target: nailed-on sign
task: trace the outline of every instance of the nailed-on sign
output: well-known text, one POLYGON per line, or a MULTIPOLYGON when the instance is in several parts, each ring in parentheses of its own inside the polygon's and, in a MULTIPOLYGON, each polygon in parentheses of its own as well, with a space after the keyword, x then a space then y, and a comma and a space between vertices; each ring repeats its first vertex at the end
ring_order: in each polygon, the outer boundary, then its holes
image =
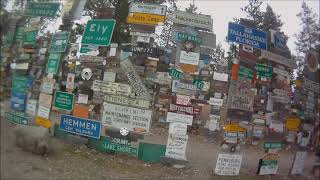
POLYGON ((110 95, 106 95, 108 96, 105 96, 105 101, 122 105, 126 105, 136 107, 145 108, 149 108, 150 104, 150 101, 148 101, 140 99, 135 99, 123 96, 110 95))
POLYGON ((241 167, 242 159, 242 155, 236 154, 225 154, 219 153, 218 156, 215 169, 215 174, 220 175, 226 175, 230 176, 239 175, 239 172, 241 167))
POLYGON ((93 20, 89 20, 87 23, 86 27, 82 40, 81 44, 92 44, 102 46, 108 46, 110 45, 112 36, 116 21, 113 19, 95 19, 93 20))
POLYGON ((191 26, 212 31, 213 23, 213 21, 209 15, 195 14, 185 12, 181 11, 175 11, 173 14, 173 15, 172 19, 174 23, 179 24, 191 26))
POLYGON ((114 83, 105 81, 98 80, 94 80, 93 82, 92 89, 94 92, 101 92, 109 94, 125 95, 128 96, 132 93, 130 85, 118 83, 114 83))
POLYGON ((169 134, 167 144, 165 156, 170 157, 176 159, 180 159, 185 160, 186 158, 185 154, 186 150, 187 143, 188 139, 188 135, 181 135, 169 134))
POLYGON ((291 60, 287 58, 277 54, 272 53, 268 51, 262 50, 261 53, 261 57, 264 58, 265 58, 269 60, 286 66, 292 68, 294 67, 294 63, 293 60, 291 60))
POLYGON ((166 15, 166 11, 167 7, 162 5, 157 5, 141 3, 133 3, 133 1, 130 5, 129 12, 134 13, 139 13, 154 14, 164 16, 166 15))
POLYGON ((64 110, 71 111, 73 110, 74 98, 74 94, 69 93, 60 91, 56 91, 55 94, 53 106, 56 108, 64 110))
POLYGON ((117 128, 121 128, 126 127, 128 130, 136 132, 144 133, 148 133, 149 131, 151 120, 152 111, 148 110, 141 109, 124 106, 108 103, 104 103, 103 106, 102 120, 102 124, 105 126, 109 126, 117 128))

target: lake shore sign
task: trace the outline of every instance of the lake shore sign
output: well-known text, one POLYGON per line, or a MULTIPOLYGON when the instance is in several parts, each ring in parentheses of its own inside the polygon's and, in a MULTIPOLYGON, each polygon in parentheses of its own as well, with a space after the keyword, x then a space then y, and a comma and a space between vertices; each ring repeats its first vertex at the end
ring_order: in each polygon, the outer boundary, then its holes
POLYGON ((264 50, 267 50, 267 41, 268 41, 267 37, 267 33, 263 31, 256 29, 247 27, 239 24, 233 23, 229 23, 228 32, 228 41, 235 42, 241 44, 252 46, 252 47, 264 50))

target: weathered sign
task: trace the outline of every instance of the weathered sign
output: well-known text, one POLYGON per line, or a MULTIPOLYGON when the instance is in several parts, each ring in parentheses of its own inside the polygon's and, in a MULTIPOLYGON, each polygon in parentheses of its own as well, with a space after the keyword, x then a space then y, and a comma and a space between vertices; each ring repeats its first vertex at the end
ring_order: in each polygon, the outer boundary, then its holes
POLYGON ((223 105, 223 99, 219 98, 210 98, 209 103, 210 105, 219 106, 219 107, 223 105))
POLYGON ((231 99, 231 102, 230 109, 236 109, 248 111, 253 111, 253 108, 254 96, 240 95, 230 94, 232 95, 229 95, 231 99))
POLYGON ((149 131, 151 121, 152 111, 130 107, 124 106, 108 103, 104 103, 103 106, 102 120, 102 124, 105 126, 109 126, 117 128, 121 128, 126 127, 128 130, 136 132, 144 133, 148 133, 149 131))
POLYGON ((215 80, 227 82, 228 80, 228 74, 224 73, 222 73, 214 72, 213 76, 213 80, 215 80))
POLYGON ((109 138, 104 138, 104 140, 102 144, 102 148, 108 151, 111 151, 119 153, 123 153, 135 156, 138 156, 138 152, 137 148, 132 147, 126 143, 120 143, 123 141, 114 141, 114 139, 110 140, 109 138))
POLYGON ((189 64, 198 66, 199 62, 199 60, 200 54, 198 53, 192 52, 180 51, 180 63, 189 64))
POLYGON ((248 68, 241 66, 240 66, 238 74, 239 74, 239 76, 247 79, 252 80, 254 75, 254 71, 248 68))
POLYGON ((36 112, 37 105, 38 101, 35 99, 29 99, 27 100, 26 113, 32 116, 35 116, 36 112))
POLYGON ((42 82, 41 86, 40 91, 44 93, 51 94, 53 93, 54 83, 55 85, 55 79, 48 78, 44 77, 42 80, 42 82))
POLYGON ((64 110, 71 111, 73 110, 74 100, 74 94, 60 91, 56 91, 55 94, 53 106, 56 108, 64 110))
POLYGON ((34 16, 49 17, 54 18, 60 6, 60 3, 46 3, 40 2, 42 3, 32 2, 28 2, 26 5, 25 12, 24 12, 26 16, 34 16))
POLYGON ((40 93, 39 98, 39 105, 49 108, 51 108, 52 99, 52 95, 51 95, 44 93, 40 93))
POLYGON ((94 19, 88 21, 83 36, 81 44, 90 44, 102 46, 108 46, 110 45, 112 36, 116 21, 113 19, 94 19))
POLYGON ((264 58, 265 58, 269 60, 286 66, 290 68, 293 68, 294 66, 293 61, 287 58, 277 54, 272 53, 268 51, 262 50, 261 53, 261 57, 264 58))
POLYGON ((175 113, 171 112, 169 112, 167 113, 167 117, 166 121, 169 122, 177 122, 184 123, 188 125, 192 125, 193 117, 192 115, 180 114, 175 113))
POLYGON ((11 112, 5 112, 5 119, 6 119, 10 122, 17 124, 28 125, 28 118, 21 113, 11 112))
POLYGON ((193 106, 182 105, 170 104, 169 111, 170 112, 174 112, 180 114, 187 114, 192 115, 194 114, 194 110, 193 106))
POLYGON ((129 13, 127 20, 128 23, 133 24, 149 25, 153 26, 158 25, 164 22, 166 17, 166 16, 154 14, 150 14, 140 13, 135 12, 133 13, 129 13))
POLYGON ((46 69, 46 73, 56 74, 59 68, 59 66, 61 55, 60 53, 50 53, 48 60, 47 66, 46 69))
POLYGON ((131 4, 130 2, 129 12, 132 13, 139 13, 154 14, 164 16, 166 15, 166 11, 167 7, 162 5, 149 4, 145 3, 136 3, 132 2, 131 4))
POLYGON ((37 116, 40 117, 47 119, 51 118, 50 117, 50 113, 51 109, 47 107, 39 105, 38 108, 37 116))
POLYGON ((140 99, 136 99, 123 96, 110 95, 106 95, 108 96, 105 96, 105 101, 112 103, 114 103, 127 106, 131 106, 141 108, 149 108, 150 104, 150 101, 148 101, 140 99))
POLYGON ((315 51, 308 51, 305 57, 305 61, 310 72, 315 73, 319 68, 319 54, 315 51))
POLYGON ((47 119, 37 116, 35 120, 35 123, 38 125, 42 126, 46 128, 50 128, 52 125, 50 120, 48 119, 47 119))
POLYGON ((240 170, 242 161, 242 155, 236 154, 225 154, 219 153, 218 156, 214 173, 218 175, 232 176, 239 175, 240 170))
POLYGON ((172 122, 171 124, 170 122, 169 129, 169 134, 180 135, 186 135, 187 131, 187 124, 178 122, 172 122))
POLYGON ((27 90, 27 83, 28 79, 27 76, 14 76, 12 82, 12 91, 21 92, 26 92, 27 90))
POLYGON ((213 21, 209 15, 198 14, 194 14, 181 11, 175 11, 173 14, 172 19, 174 23, 179 24, 196 27, 199 28, 207 30, 212 31, 213 25, 213 21))
POLYGON ((16 109, 20 111, 24 111, 26 106, 26 102, 27 94, 25 92, 13 91, 11 93, 10 105, 11 103, 11 108, 16 109))
POLYGON ((190 101, 191 99, 191 97, 189 96, 176 94, 176 104, 183 105, 191 105, 190 101))
POLYGON ((303 87, 308 90, 312 91, 316 94, 319 94, 320 92, 320 83, 315 82, 310 80, 306 78, 304 78, 303 87))
POLYGON ((109 82, 105 81, 98 80, 94 80, 93 83, 92 87, 91 89, 95 92, 101 92, 109 94, 125 95, 128 96, 130 95, 132 91, 131 90, 131 86, 126 84, 116 83, 109 82))
POLYGON ((94 138, 99 139, 100 137, 101 127, 101 123, 102 122, 89 119, 78 118, 76 117, 64 114, 61 115, 60 124, 60 129, 61 129, 68 132, 94 138))
POLYGON ((256 71, 258 76, 262 77, 266 77, 271 78, 272 76, 272 66, 265 65, 263 64, 259 64, 257 63, 255 67, 256 71))
POLYGON ((264 158, 259 161, 261 161, 259 169, 259 175, 265 175, 272 174, 276 174, 278 169, 278 155, 276 154, 266 154, 264 158))
POLYGON ((53 35, 50 46, 49 51, 50 52, 65 52, 67 47, 70 34, 70 32, 64 31, 60 31, 62 32, 58 32, 53 35))
POLYGON ((297 151, 295 155, 295 156, 292 168, 291 169, 291 174, 303 174, 303 172, 305 160, 307 153, 306 151, 297 151))
POLYGON ((181 135, 169 134, 167 144, 165 156, 170 157, 176 159, 186 160, 186 156, 185 155, 188 138, 188 135, 181 135))

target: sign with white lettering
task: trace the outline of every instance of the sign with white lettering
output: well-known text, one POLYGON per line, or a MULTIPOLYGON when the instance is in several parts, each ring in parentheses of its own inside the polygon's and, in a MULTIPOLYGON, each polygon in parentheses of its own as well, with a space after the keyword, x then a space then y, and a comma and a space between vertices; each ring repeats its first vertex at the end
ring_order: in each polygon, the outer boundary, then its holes
POLYGON ((110 95, 106 95, 108 96, 105 96, 105 101, 112 103, 120 104, 121 105, 137 107, 142 108, 149 108, 150 106, 150 101, 148 101, 140 99, 135 99, 123 96, 110 95))
POLYGON ((213 25, 213 21, 210 15, 196 14, 189 13, 181 11, 175 11, 173 14, 172 19, 174 23, 179 24, 191 26, 207 30, 212 31, 213 25))
POLYGON ((230 109, 235 109, 249 111, 253 111, 254 96, 240 95, 230 94, 231 102, 230 109))
POLYGON ((58 32, 53 35, 50 45, 49 50, 49 52, 65 52, 67 47, 70 34, 70 32, 64 31, 60 31, 62 32, 58 32))
POLYGON ((261 162, 262 160, 259 173, 259 175, 263 175, 276 174, 278 169, 278 155, 276 154, 268 154, 262 159, 261 158, 261 162))
POLYGON ((189 96, 176 94, 176 99, 177 97, 176 102, 176 104, 183 105, 190 105, 191 103, 190 104, 191 97, 189 96))
POLYGON ((185 155, 188 138, 188 135, 181 135, 169 134, 167 144, 165 156, 170 157, 176 159, 186 160, 186 156, 185 155))
POLYGON ((273 73, 286 77, 289 77, 289 75, 288 71, 286 71, 282 69, 275 67, 273 67, 273 73))
POLYGON ((124 127, 131 131, 133 131, 139 133, 149 133, 149 130, 151 121, 152 111, 148 110, 141 109, 124 106, 108 103, 104 103, 103 106, 102 120, 102 124, 105 126, 109 126, 114 127, 119 129, 124 127))
POLYGON ((53 106, 56 108, 64 110, 71 111, 73 110, 74 100, 74 94, 60 91, 56 91, 55 94, 53 106))
POLYGON ((193 106, 179 105, 174 104, 170 104, 169 111, 170 112, 174 112, 180 114, 187 114, 192 115, 194 114, 194 110, 193 106))
POLYGON ((175 113, 171 112, 169 112, 167 113, 167 117, 166 121, 169 122, 177 122, 184 123, 188 125, 192 125, 193 117, 192 115, 180 114, 175 113))
POLYGON ((64 114, 61 115, 60 124, 60 129, 74 134, 78 134, 84 136, 100 139, 101 125, 101 123, 102 122, 89 119, 78 118, 78 117, 77 117, 64 114))
POLYGON ((218 175, 228 176, 232 176, 239 175, 240 170, 242 161, 242 155, 236 154, 227 154, 219 153, 218 156, 214 173, 218 175))
POLYGON ((305 160, 307 153, 306 151, 297 151, 295 155, 294 162, 291 170, 291 174, 303 174, 303 172, 305 160))
POLYGON ((130 95, 132 91, 131 90, 131 86, 127 84, 118 83, 114 83, 105 81, 98 80, 94 80, 93 83, 92 87, 91 89, 95 92, 101 92, 109 94, 125 95, 128 96, 130 95))
POLYGON ((186 135, 187 131, 187 124, 183 123, 176 122, 172 122, 171 124, 170 122, 169 129, 169 134, 180 135, 186 135))

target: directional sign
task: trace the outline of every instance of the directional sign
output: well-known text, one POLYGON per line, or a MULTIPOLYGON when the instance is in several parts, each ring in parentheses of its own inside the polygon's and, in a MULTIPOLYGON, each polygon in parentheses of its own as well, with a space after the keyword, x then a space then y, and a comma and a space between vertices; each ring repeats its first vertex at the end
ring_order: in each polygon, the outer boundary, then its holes
POLYGON ((166 11, 167 7, 162 5, 158 5, 142 3, 136 3, 132 2, 130 5, 129 11, 132 13, 133 12, 143 13, 150 14, 155 14, 164 16, 166 15, 166 11))
POLYGON ((5 118, 10 122, 18 124, 28 125, 28 121, 27 116, 26 118, 23 114, 19 114, 14 112, 6 112, 5 114, 5 118))
POLYGON ((70 32, 63 31, 61 32, 55 33, 52 38, 51 44, 50 45, 49 52, 65 52, 68 42, 70 34, 70 32))
POLYGON ((44 3, 28 2, 25 9, 25 15, 28 16, 33 16, 50 17, 55 17, 56 14, 60 6, 60 3, 44 3))
POLYGON ((113 32, 115 25, 116 21, 113 19, 92 19, 94 20, 89 20, 86 26, 86 27, 82 40, 82 44, 92 44, 102 46, 109 46, 112 38, 113 32))
POLYGON ((263 31, 256 29, 250 28, 239 24, 233 23, 229 23, 228 32, 228 41, 235 42, 241 44, 252 46, 252 47, 260 49, 267 50, 267 41, 268 41, 267 37, 267 33, 263 31))

